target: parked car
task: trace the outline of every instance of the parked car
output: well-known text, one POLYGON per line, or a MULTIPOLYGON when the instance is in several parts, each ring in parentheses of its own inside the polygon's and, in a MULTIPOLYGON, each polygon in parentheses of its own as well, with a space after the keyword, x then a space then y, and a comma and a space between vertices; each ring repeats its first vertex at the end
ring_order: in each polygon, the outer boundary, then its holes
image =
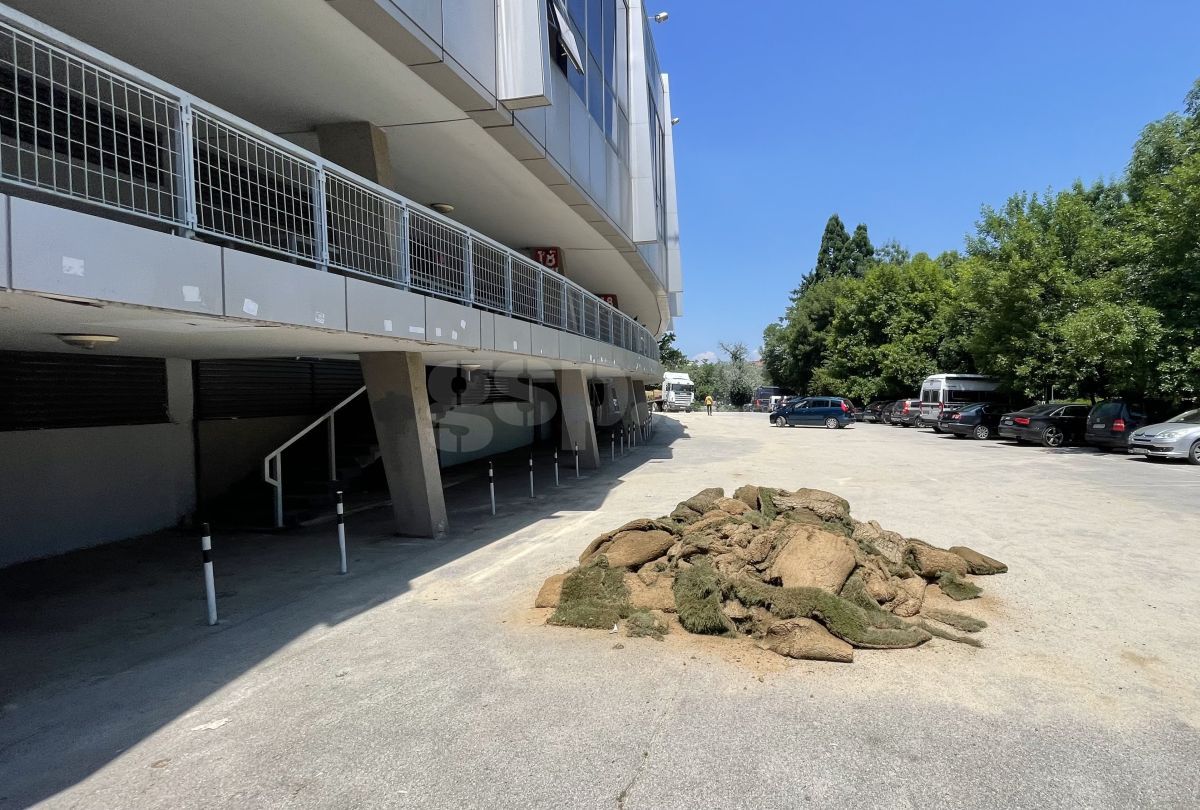
POLYGON ((885 424, 892 424, 892 420, 898 406, 903 404, 903 401, 889 401, 880 409, 880 421, 885 424))
POLYGON ((869 403, 863 408, 860 420, 866 422, 872 422, 877 423, 881 421, 881 413, 883 409, 889 402, 888 400, 877 400, 869 403))
POLYGON ((969 404, 957 409, 944 411, 937 424, 939 432, 951 434, 958 438, 970 437, 981 440, 996 437, 1005 406, 997 403, 982 402, 969 404))
POLYGON ((920 392, 921 410, 918 426, 924 424, 932 426, 935 432, 940 432, 939 420, 944 412, 953 411, 975 402, 993 402, 997 400, 995 393, 1000 384, 998 379, 984 375, 974 374, 943 374, 930 375, 923 381, 920 392))
POLYGON ((1150 421, 1144 407, 1118 399, 1102 400, 1094 405, 1088 415, 1085 431, 1085 440, 1087 444, 1106 449, 1126 449, 1129 444, 1129 438, 1136 430, 1150 421))
POLYGON ((906 427, 917 426, 921 418, 921 414, 920 407, 921 403, 919 399, 909 399, 898 401, 895 409, 892 414, 891 424, 906 427))
POLYGON ((1035 405, 1019 411, 1004 414, 1000 420, 999 433, 1001 437, 1014 439, 1018 442, 1036 442, 1048 447, 1060 447, 1068 444, 1079 443, 1083 440, 1089 406, 1060 402, 1035 405))
POLYGON ((849 401, 839 397, 809 397, 790 404, 786 404, 770 414, 772 423, 779 427, 785 427, 795 425, 823 425, 829 429, 842 428, 854 422, 849 401))
POLYGON ((1149 459, 1166 458, 1183 458, 1195 465, 1200 465, 1200 409, 1192 409, 1163 422, 1141 427, 1132 433, 1129 439, 1128 449, 1131 454, 1144 456, 1149 459))

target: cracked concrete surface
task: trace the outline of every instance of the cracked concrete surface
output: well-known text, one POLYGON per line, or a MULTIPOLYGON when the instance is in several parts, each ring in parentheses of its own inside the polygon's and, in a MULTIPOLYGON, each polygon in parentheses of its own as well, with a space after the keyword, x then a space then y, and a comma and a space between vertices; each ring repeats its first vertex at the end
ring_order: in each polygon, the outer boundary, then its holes
MULTIPOLYGON (((957 441, 911 430, 865 425, 842 431, 771 428, 763 415, 670 416, 688 427, 677 439, 667 429, 626 463, 520 506, 518 479, 496 523, 486 518, 486 495, 460 516, 449 540, 427 546, 372 536, 365 518, 351 528, 352 574, 344 578, 327 575, 328 539, 316 533, 320 564, 310 562, 309 534, 290 539, 287 577, 238 583, 227 623, 213 632, 198 623, 204 604, 191 592, 186 610, 150 619, 116 610, 166 589, 103 592, 78 627, 43 627, 33 641, 4 624, 7 684, 0 722, 0 806, 161 807, 695 807, 1179 807, 1200 805, 1200 675, 1193 616, 1200 590, 1198 469, 1150 464, 1119 456, 957 441), (981 580, 987 595, 967 609, 989 621, 981 650, 937 640, 914 650, 858 651, 853 665, 784 661, 739 642, 635 639, 539 624, 544 615, 528 608, 543 578, 568 567, 591 536, 635 516, 659 514, 702 487, 747 483, 828 488, 850 499, 855 515, 942 545, 966 544, 1008 562, 1011 574, 981 580), (21 683, 22 659, 38 677, 21 683), (112 655, 123 644, 138 654, 112 655)), ((54 616, 86 589, 41 608, 54 616)), ((228 556, 217 575, 235 576, 228 556)))

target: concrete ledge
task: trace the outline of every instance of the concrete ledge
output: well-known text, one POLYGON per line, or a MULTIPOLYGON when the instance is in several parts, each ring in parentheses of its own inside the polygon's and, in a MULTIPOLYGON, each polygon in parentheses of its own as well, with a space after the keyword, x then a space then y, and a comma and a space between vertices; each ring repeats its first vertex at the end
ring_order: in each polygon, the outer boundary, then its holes
POLYGON ((535 356, 553 358, 559 357, 561 331, 553 328, 540 325, 531 325, 531 354, 535 356))
POLYGON ((433 298, 425 298, 425 330, 424 341, 432 343, 443 343, 481 349, 480 332, 480 311, 458 304, 433 298))
POLYGON ((426 298, 417 294, 354 278, 346 278, 347 327, 350 332, 398 337, 411 340, 424 341, 426 328, 426 298))
POLYGON ((563 332, 559 334, 559 355, 560 359, 576 362, 581 362, 581 354, 582 338, 578 335, 571 333, 563 332))
POLYGON ((532 324, 501 315, 495 315, 495 331, 494 350, 527 355, 532 354, 532 324))
POLYGON ((221 248, 170 234, 18 198, 9 198, 11 251, 10 283, 13 288, 137 305, 215 315, 222 314, 221 248))
POLYGON ((224 295, 226 316, 268 322, 276 322, 336 331, 346 331, 346 281, 344 277, 289 263, 222 248, 225 285, 224 295))

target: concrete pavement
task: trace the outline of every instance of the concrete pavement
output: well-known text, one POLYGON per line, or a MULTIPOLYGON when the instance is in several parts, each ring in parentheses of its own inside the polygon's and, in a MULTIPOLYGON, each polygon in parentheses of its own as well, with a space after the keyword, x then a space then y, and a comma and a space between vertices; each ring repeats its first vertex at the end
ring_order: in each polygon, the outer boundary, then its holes
MULTIPOLYGON (((0 805, 70 807, 693 807, 887 806, 892 807, 1182 807, 1200 804, 1200 665, 1194 656, 1200 526, 1200 469, 1067 449, 1058 451, 950 439, 929 433, 864 424, 842 431, 772 428, 761 414, 680 415, 628 461, 491 519, 480 512, 462 516, 446 541, 423 546, 358 535, 360 558, 349 579, 297 568, 308 584, 213 632, 177 615, 151 629, 142 655, 99 673, 55 645, 77 637, 79 629, 43 630, 50 660, 39 682, 9 686, 0 720, 0 805), (983 579, 985 597, 967 608, 990 621, 981 650, 937 640, 911 651, 858 651, 854 665, 786 661, 757 651, 748 643, 669 636, 665 643, 540 625, 545 613, 528 608, 543 577, 566 569, 593 535, 635 516, 661 514, 701 487, 746 483, 827 488, 849 499, 855 515, 940 545, 966 544, 1009 563, 1011 574, 983 579)), ((102 629, 103 600, 89 632, 91 658, 122 642, 123 626, 102 629)))

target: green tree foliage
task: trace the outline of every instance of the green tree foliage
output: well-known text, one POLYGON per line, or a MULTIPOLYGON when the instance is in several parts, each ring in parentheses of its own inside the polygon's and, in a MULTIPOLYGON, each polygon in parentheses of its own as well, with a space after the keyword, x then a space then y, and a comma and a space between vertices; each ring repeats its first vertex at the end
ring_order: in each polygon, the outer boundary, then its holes
POLYGON ((750 402, 755 389, 765 383, 762 370, 749 360, 750 350, 742 343, 720 343, 720 347, 729 359, 715 362, 705 361, 692 363, 687 370, 695 386, 696 401, 702 402, 706 396, 711 396, 719 403, 740 407, 750 402))
POLYGON ((1031 397, 1120 395, 1178 401, 1195 397, 1200 387, 1200 84, 1198 80, 1185 100, 1184 109, 1147 126, 1136 144, 1125 176, 1118 181, 1034 194, 1015 194, 1000 208, 985 207, 964 251, 914 256, 894 240, 874 249, 863 224, 850 237, 837 214, 826 225, 815 267, 795 290, 784 316, 764 330, 763 363, 769 380, 807 394, 844 394, 862 400, 911 395, 928 373, 978 371, 999 376, 1012 393, 1031 397))
POLYGON ((676 334, 671 331, 663 333, 658 339, 660 361, 665 371, 681 372, 688 369, 689 362, 685 354, 675 346, 676 334))

